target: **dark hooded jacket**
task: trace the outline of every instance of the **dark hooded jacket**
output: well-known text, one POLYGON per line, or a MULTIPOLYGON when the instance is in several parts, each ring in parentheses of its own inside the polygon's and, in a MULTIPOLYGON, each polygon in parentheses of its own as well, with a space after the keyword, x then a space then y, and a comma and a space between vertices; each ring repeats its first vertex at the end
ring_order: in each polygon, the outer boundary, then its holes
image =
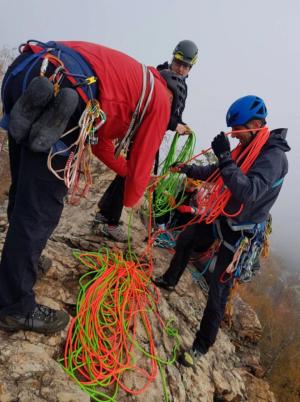
MULTIPOLYGON (((180 109, 175 115, 171 109, 171 115, 168 126, 168 130, 175 131, 178 124, 185 124, 182 120, 182 115, 185 108, 185 102, 186 102, 188 87, 187 89, 186 78, 185 76, 184 80, 185 88, 185 92, 186 94, 185 99, 183 99, 182 105, 180 109)), ((164 62, 166 63, 161 64, 156 67, 158 71, 164 70, 165 69, 170 69, 170 65, 168 62, 164 62)))
MULTIPOLYGON (((288 163, 286 155, 290 148, 286 140, 287 129, 276 129, 271 132, 269 140, 266 143, 252 166, 246 174, 242 173, 239 167, 233 162, 225 166, 221 171, 221 175, 225 184, 228 188, 232 195, 226 207, 225 212, 231 214, 237 212, 243 203, 243 210, 238 216, 233 218, 234 222, 238 224, 247 223, 261 223, 267 220, 270 210, 277 198, 282 186, 282 181, 288 171, 288 163)), ((184 172, 189 177, 206 180, 219 165, 215 164, 207 166, 190 165, 185 167, 184 172)))

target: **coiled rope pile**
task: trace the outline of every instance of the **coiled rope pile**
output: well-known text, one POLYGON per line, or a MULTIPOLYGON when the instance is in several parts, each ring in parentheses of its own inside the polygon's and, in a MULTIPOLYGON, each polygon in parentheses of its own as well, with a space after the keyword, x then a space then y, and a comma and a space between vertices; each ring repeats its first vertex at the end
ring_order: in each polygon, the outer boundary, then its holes
POLYGON ((169 365, 174 362, 179 345, 179 335, 171 326, 171 322, 164 324, 158 313, 158 294, 150 279, 152 272, 152 263, 139 262, 134 254, 130 252, 125 258, 120 252, 112 252, 107 249, 103 249, 98 252, 83 253, 75 250, 73 255, 89 270, 80 280, 80 290, 77 303, 77 311, 76 316, 72 321, 69 329, 63 362, 65 369, 74 380, 96 401, 114 402, 120 389, 135 395, 142 393, 156 377, 158 370, 161 374, 165 401, 169 400, 166 387, 163 365, 169 365), (152 330, 158 323, 169 336, 174 338, 174 347, 170 359, 163 359, 158 356, 155 339, 159 335, 152 330), (135 383, 140 383, 139 387, 130 385, 127 380, 129 372, 134 372, 135 383))
POLYGON ((174 173, 169 173, 170 166, 175 163, 182 163, 191 158, 194 152, 196 137, 194 132, 191 132, 188 136, 179 154, 177 156, 176 152, 178 148, 179 139, 183 137, 176 133, 173 139, 168 153, 165 160, 162 164, 160 179, 157 184, 153 201, 153 213, 154 217, 158 217, 164 215, 182 203, 184 197, 176 203, 174 201, 180 192, 184 187, 184 180, 181 174, 174 173))

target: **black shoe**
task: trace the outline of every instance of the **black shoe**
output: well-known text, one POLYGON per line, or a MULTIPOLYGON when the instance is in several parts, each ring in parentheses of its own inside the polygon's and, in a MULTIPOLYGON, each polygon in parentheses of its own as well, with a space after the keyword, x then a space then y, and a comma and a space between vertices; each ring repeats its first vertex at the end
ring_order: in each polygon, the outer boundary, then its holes
POLYGON ((178 362, 186 367, 194 367, 202 356, 204 356, 205 355, 196 349, 192 348, 191 348, 187 350, 182 352, 178 357, 178 362))
POLYGON ((57 142, 64 132, 71 117, 75 111, 79 101, 79 96, 75 89, 69 88, 64 88, 59 91, 57 96, 53 99, 41 115, 33 125, 30 131, 29 140, 30 149, 34 152, 45 152, 49 151, 52 145, 57 142))
POLYGON ((174 285, 170 285, 163 277, 164 276, 157 276, 159 277, 151 278, 151 280, 157 287, 162 288, 166 290, 171 291, 175 290, 175 286, 174 285))
POLYGON ((32 125, 36 119, 40 116, 44 109, 53 97, 53 85, 47 77, 35 77, 29 84, 27 88, 14 105, 10 113, 9 128, 10 133, 17 143, 21 143, 28 135, 32 125))
POLYGON ((108 221, 106 217, 99 211, 98 211, 95 216, 91 224, 91 232, 96 235, 102 234, 101 233, 101 225, 107 223, 108 223, 108 221))
POLYGON ((108 223, 108 219, 99 211, 98 211, 95 216, 94 220, 93 221, 93 225, 108 223))
POLYGON ((54 333, 63 330, 69 322, 69 317, 67 313, 63 311, 58 310, 54 310, 46 306, 40 305, 38 304, 33 311, 27 314, 9 315, 0 318, 0 329, 8 332, 12 332, 22 330, 28 330, 40 333, 47 334, 54 333))
POLYGON ((48 272, 52 265, 52 261, 50 258, 43 255, 42 255, 39 260, 38 263, 38 269, 37 274, 38 280, 48 272))

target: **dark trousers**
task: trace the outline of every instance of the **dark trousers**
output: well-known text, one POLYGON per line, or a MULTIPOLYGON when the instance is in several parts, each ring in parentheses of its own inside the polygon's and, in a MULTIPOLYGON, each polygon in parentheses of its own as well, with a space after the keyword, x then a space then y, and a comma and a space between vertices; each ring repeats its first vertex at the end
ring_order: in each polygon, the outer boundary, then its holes
MULTIPOLYGON (((19 146, 9 134, 9 149, 11 176, 12 181, 9 193, 8 215, 9 225, 2 253, 0 265, 0 315, 13 314, 25 314, 33 310, 36 305, 33 288, 36 281, 38 261, 47 241, 58 223, 63 209, 63 203, 67 190, 63 182, 57 179, 47 168, 47 153, 32 153, 25 143, 19 146)), ((9 113, 14 104, 21 95, 23 79, 27 71, 25 70, 9 79, 4 92, 4 98, 5 112, 9 113)), ((55 157, 54 168, 59 169, 65 168, 66 157, 55 157)), ((68 122, 67 130, 77 124, 80 113, 79 108, 68 122)), ((34 76, 39 75, 40 62, 28 74, 28 83, 34 76)), ((26 56, 22 55, 13 63, 17 63, 26 56)), ((63 86, 67 86, 69 82, 65 82, 63 86)), ((83 108, 81 103, 81 113, 83 108)))
MULTIPOLYGON (((117 225, 119 224, 123 208, 123 203, 125 187, 125 178, 118 175, 116 175, 114 179, 109 186, 99 201, 98 206, 101 213, 107 220, 108 224, 113 225, 117 225)), ((159 159, 159 150, 156 155, 154 173, 157 174, 157 171, 159 159)), ((127 158, 128 160, 130 153, 130 149, 127 158)))
POLYGON ((99 202, 98 205, 102 215, 105 217, 110 225, 118 225, 121 217, 123 206, 123 202, 125 186, 125 178, 117 175, 106 190, 99 202))
MULTIPOLYGON (((9 195, 8 215, 9 219, 9 225, 2 253, 0 268, 0 315, 19 313, 25 314, 35 307, 35 299, 33 289, 37 276, 37 269, 38 261, 47 241, 58 223, 63 209, 63 200, 67 190, 63 182, 58 180, 47 168, 47 155, 40 153, 32 153, 26 147, 17 145, 13 139, 9 137, 10 156, 12 176, 12 184, 9 195)), ((57 167, 63 168, 65 164, 65 158, 61 157, 56 162, 57 167)))
MULTIPOLYGON (((232 286, 232 279, 228 277, 225 283, 220 282, 221 276, 231 261, 233 256, 232 252, 222 244, 218 253, 215 269, 210 277, 208 299, 200 325, 200 329, 197 331, 193 346, 203 353, 206 353, 210 347, 214 344, 220 325, 224 315, 226 304, 230 290, 232 286)), ((208 249, 215 239, 213 225, 207 225, 203 223, 192 225, 180 234, 176 244, 176 251, 171 261, 169 268, 163 276, 166 281, 171 285, 177 284, 187 265, 192 252, 195 249, 200 252, 208 249)), ((221 224, 221 228, 224 239, 233 246, 240 239, 240 233, 232 231, 228 226, 224 220, 221 224)))

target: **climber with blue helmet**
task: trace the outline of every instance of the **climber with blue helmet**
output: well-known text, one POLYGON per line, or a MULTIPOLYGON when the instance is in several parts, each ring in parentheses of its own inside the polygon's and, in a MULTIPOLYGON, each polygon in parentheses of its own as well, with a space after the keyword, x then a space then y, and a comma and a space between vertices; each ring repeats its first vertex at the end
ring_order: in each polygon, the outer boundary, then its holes
MULTIPOLYGON (((271 131, 265 142, 249 170, 245 174, 240 168, 241 162, 232 158, 229 140, 223 131, 214 138, 211 145, 218 162, 210 165, 202 166, 198 164, 173 166, 173 171, 183 173, 188 177, 195 179, 205 180, 218 168, 224 183, 231 195, 226 208, 226 214, 223 209, 219 218, 211 223, 197 223, 189 226, 179 235, 176 245, 176 251, 167 270, 163 275, 155 277, 152 281, 159 287, 169 291, 173 290, 179 281, 187 265, 192 252, 196 249, 202 253, 209 249, 217 239, 220 243, 219 249, 212 259, 210 265, 211 274, 210 278, 208 299, 199 328, 191 348, 183 351, 179 358, 179 362, 186 366, 193 366, 199 357, 205 355, 214 343, 225 311, 226 304, 234 278, 229 276, 226 281, 222 281, 227 269, 244 236, 253 236, 253 231, 264 227, 269 215, 270 210, 277 198, 281 189, 283 180, 288 170, 288 164, 285 152, 291 150, 285 139, 287 129, 278 129, 271 131), (237 211, 234 218, 230 217, 237 211)), ((237 138, 241 143, 240 155, 253 140, 264 128, 266 124, 267 109, 263 100, 256 96, 249 95, 238 99, 229 108, 226 117, 227 125, 232 128, 232 137, 237 138)))

